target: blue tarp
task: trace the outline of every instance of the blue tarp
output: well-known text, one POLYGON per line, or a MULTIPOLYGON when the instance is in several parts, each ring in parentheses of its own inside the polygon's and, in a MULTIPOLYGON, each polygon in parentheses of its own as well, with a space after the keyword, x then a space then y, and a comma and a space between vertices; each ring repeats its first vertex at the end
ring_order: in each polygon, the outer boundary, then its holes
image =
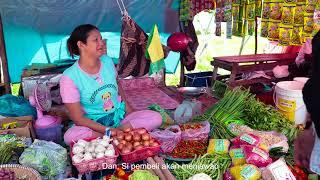
MULTIPOLYGON (((66 50, 66 40, 74 27, 81 24, 90 23, 98 26, 104 38, 108 38, 108 55, 116 60, 119 56, 121 23, 121 14, 116 0, 71 0, 51 1, 47 0, 43 1, 33 0, 2 0, 0 3, 0 11, 3 23, 9 73, 11 82, 19 82, 23 68, 33 63, 43 63, 54 62, 58 60, 70 59, 66 50)), ((157 24, 161 33, 161 39, 164 45, 166 41, 169 34, 177 30, 178 24, 177 12, 170 7, 166 0, 123 0, 129 14, 148 34, 154 24, 157 24)), ((165 61, 168 73, 174 73, 178 63, 179 54, 172 52, 165 61)))

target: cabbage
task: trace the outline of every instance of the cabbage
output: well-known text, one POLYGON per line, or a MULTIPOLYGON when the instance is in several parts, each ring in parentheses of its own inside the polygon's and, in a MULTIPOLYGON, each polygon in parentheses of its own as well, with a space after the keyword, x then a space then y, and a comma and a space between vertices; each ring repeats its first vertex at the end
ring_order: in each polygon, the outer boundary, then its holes
POLYGON ((153 174, 146 170, 135 170, 137 171, 133 171, 135 172, 129 176, 129 180, 159 180, 159 177, 153 175, 153 174))

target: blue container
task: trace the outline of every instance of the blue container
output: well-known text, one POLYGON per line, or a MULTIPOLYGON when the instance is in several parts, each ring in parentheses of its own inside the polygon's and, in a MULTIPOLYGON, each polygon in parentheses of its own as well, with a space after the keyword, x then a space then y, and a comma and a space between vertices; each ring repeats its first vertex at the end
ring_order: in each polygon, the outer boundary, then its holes
POLYGON ((212 75, 212 71, 209 71, 205 72, 193 73, 185 74, 185 78, 186 86, 189 87, 211 87, 212 75))
POLYGON ((42 140, 51 141, 56 142, 54 143, 60 144, 62 141, 62 129, 61 124, 57 124, 57 125, 45 128, 35 128, 36 134, 38 139, 42 140))

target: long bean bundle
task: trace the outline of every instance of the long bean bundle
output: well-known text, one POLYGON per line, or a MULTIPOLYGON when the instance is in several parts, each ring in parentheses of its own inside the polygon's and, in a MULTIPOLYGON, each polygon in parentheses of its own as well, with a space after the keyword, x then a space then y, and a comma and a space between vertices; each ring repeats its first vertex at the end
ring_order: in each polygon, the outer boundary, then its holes
POLYGON ((231 160, 229 156, 228 155, 212 154, 206 154, 201 157, 196 158, 192 160, 189 164, 186 164, 180 165, 174 162, 172 165, 174 175, 179 179, 183 180, 187 179, 195 174, 204 173, 208 175, 213 179, 219 180, 223 178, 223 174, 230 165, 231 164, 231 160))
POLYGON ((234 137, 234 136, 228 129, 226 125, 228 121, 233 120, 238 120, 242 118, 244 114, 243 113, 245 108, 245 104, 248 99, 254 95, 250 94, 249 90, 243 90, 239 87, 232 90, 228 90, 220 101, 211 108, 206 111, 203 115, 197 116, 193 118, 193 121, 204 121, 209 120, 211 128, 210 132, 210 136, 213 138, 226 139, 230 139, 234 137))
POLYGON ((253 95, 248 91, 250 90, 243 90, 239 87, 232 90, 227 91, 222 99, 216 104, 211 112, 206 112, 208 113, 215 119, 219 121, 225 122, 228 120, 233 120, 242 118, 245 105, 247 99, 253 95))
POLYGON ((0 145, 0 153, 1 151, 0 158, 0 164, 4 164, 8 163, 11 159, 14 153, 15 152, 13 152, 16 147, 16 143, 7 143, 1 142, 0 145))

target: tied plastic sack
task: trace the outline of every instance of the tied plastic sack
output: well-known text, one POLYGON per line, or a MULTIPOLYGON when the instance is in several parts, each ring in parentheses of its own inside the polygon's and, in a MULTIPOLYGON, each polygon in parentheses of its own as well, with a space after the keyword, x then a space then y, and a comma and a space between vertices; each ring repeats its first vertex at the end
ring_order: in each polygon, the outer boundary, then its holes
POLYGON ((211 139, 210 138, 208 147, 207 152, 209 154, 216 154, 214 153, 223 154, 227 154, 229 149, 230 143, 228 139, 211 139))
POLYGON ((174 125, 169 127, 164 130, 161 130, 157 129, 151 132, 150 133, 151 136, 156 139, 161 143, 161 151, 165 153, 172 152, 172 151, 181 140, 181 130, 179 126, 178 125, 174 125))
POLYGON ((231 147, 229 153, 230 156, 232 160, 232 164, 235 166, 242 165, 246 163, 245 155, 242 148, 240 146, 239 148, 231 147))
POLYGON ((295 176, 293 174, 290 170, 285 161, 283 158, 280 158, 280 159, 267 166, 267 167, 262 170, 262 178, 265 180, 279 180, 283 179, 288 180, 296 180, 295 176))
POLYGON ((245 125, 242 125, 231 123, 228 127, 229 130, 234 134, 238 136, 244 133, 252 134, 259 137, 260 141, 260 145, 266 147, 266 149, 270 150, 270 149, 278 147, 282 147, 283 149, 282 151, 286 153, 288 151, 289 147, 286 136, 285 136, 282 134, 275 131, 271 131, 267 132, 263 131, 258 131, 254 130, 249 127, 245 125))
POLYGON ((269 157, 269 153, 263 150, 253 146, 248 145, 244 145, 240 147, 242 148, 245 155, 246 161, 248 164, 252 164, 258 167, 265 167, 271 163, 272 163, 272 159, 269 157))
MULTIPOLYGON (((184 131, 182 129, 181 136, 182 140, 207 140, 210 130, 210 123, 207 121, 203 121, 205 122, 201 122, 200 124, 202 127, 198 129, 188 129, 184 131)), ((191 122, 190 124, 192 124, 191 122)))
POLYGON ((260 142, 260 138, 256 135, 252 133, 244 133, 239 136, 231 140, 233 145, 237 146, 244 145, 249 145, 258 146, 260 142))
POLYGON ((231 168, 230 167, 230 172, 234 179, 235 178, 237 180, 258 180, 260 178, 261 174, 260 169, 255 166, 251 164, 244 164, 246 165, 239 166, 235 166, 231 168))
POLYGON ((289 146, 287 141, 288 141, 286 136, 282 134, 275 131, 264 132, 262 131, 258 131, 254 133, 260 138, 260 142, 261 146, 265 146, 268 150, 274 149, 272 148, 282 147, 282 151, 286 153, 288 152, 289 146))
POLYGON ((67 163, 67 150, 61 146, 53 142, 50 142, 36 139, 32 145, 29 148, 25 149, 19 159, 19 163, 26 166, 33 168, 38 171, 41 175, 43 180, 44 179, 51 179, 56 176, 60 174, 64 173, 67 163))
POLYGON ((186 101, 186 100, 182 102, 183 103, 179 105, 174 112, 174 119, 177 124, 182 124, 187 122, 193 117, 196 115, 200 114, 201 112, 202 103, 199 101, 193 100, 195 101, 186 101))

